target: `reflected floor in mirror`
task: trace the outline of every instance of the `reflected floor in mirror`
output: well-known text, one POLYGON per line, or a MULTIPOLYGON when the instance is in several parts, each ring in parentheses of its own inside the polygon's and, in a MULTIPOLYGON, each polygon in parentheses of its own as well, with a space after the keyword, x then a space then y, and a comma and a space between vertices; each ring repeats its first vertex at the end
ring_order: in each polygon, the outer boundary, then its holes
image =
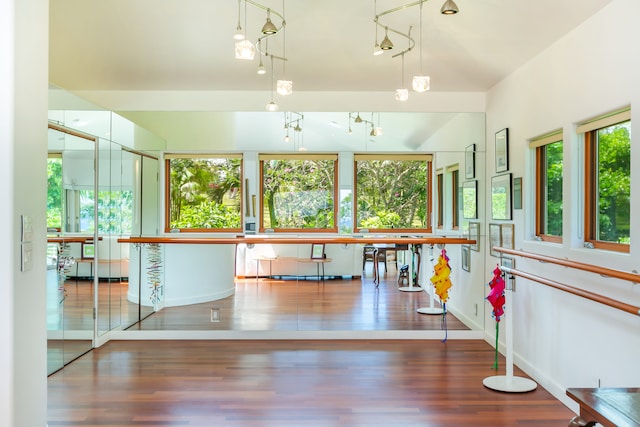
MULTIPOLYGON (((250 278, 237 280, 235 294, 227 298, 205 303, 165 308, 130 328, 142 330, 191 330, 276 331, 297 330, 320 331, 357 330, 443 330, 443 316, 417 313, 417 309, 430 306, 430 296, 425 292, 403 292, 399 290, 396 267, 390 264, 386 273, 382 270, 379 287, 374 282, 370 264, 367 269, 361 278, 348 278, 319 280, 315 277, 297 280, 293 278, 250 278), (212 323, 212 309, 216 320, 212 323)), ((449 312, 446 316, 446 326, 448 330, 469 330, 466 326, 449 312)))

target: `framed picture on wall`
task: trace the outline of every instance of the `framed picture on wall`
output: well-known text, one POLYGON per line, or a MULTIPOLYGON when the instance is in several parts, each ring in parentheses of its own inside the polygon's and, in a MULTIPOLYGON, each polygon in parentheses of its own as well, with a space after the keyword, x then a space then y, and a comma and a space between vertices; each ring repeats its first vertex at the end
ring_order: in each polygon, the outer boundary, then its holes
POLYGON ((468 219, 477 219, 477 180, 473 180, 471 181, 466 181, 463 183, 462 194, 463 218, 468 219))
POLYGON ((511 220, 512 214, 512 174, 510 173, 494 176, 491 180, 491 196, 492 218, 494 220, 511 220))
POLYGON ((516 209, 522 209, 522 177, 518 177, 513 179, 513 208, 516 209))
POLYGON ((499 257, 500 253, 492 249, 497 246, 497 247, 501 247, 501 225, 496 223, 491 223, 493 224, 489 224, 489 228, 490 250, 490 255, 495 257, 499 257))
POLYGON ((477 242, 474 244, 470 244, 470 248, 475 251, 479 251, 480 249, 480 223, 478 222, 471 222, 469 223, 468 238, 470 240, 474 240, 477 242))
POLYGON ((470 144, 472 145, 467 146, 465 150, 465 179, 471 179, 475 178, 475 144, 470 144))
POLYGON ((514 249, 514 224, 501 224, 501 243, 502 247, 510 249, 514 249))
POLYGON ((468 272, 470 272, 470 249, 469 245, 461 245, 461 263, 462 269, 468 272))
POLYGON ((499 131, 495 135, 495 153, 496 173, 505 172, 509 170, 509 154, 508 131, 508 127, 499 131))

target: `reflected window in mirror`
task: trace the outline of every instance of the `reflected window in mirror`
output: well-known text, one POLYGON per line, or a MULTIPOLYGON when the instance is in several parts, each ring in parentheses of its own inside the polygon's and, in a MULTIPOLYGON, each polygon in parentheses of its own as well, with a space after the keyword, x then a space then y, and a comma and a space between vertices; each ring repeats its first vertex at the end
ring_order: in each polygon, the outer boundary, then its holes
POLYGON ((241 232, 242 202, 242 154, 219 154, 166 154, 166 180, 165 231, 176 230, 191 232, 213 232, 217 231, 234 232, 241 232))
POLYGON ((422 233, 431 232, 431 178, 432 156, 428 154, 413 154, 409 155, 393 154, 356 154, 354 158, 355 162, 355 188, 356 232, 365 229, 371 232, 415 232, 422 233))
POLYGON ((260 205, 260 231, 269 230, 279 232, 319 230, 329 232, 337 232, 337 205, 338 159, 337 154, 306 154, 260 154, 260 180, 262 199, 260 205))

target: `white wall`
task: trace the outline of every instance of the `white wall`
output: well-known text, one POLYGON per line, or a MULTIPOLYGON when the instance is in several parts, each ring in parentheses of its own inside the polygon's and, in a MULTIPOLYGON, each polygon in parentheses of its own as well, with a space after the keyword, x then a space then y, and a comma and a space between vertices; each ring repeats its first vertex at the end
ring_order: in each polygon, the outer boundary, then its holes
MULTIPOLYGON (((632 106, 632 138, 640 133, 640 95, 637 79, 640 74, 640 46, 635 42, 640 36, 637 18, 640 14, 640 3, 635 0, 614 0, 611 4, 492 89, 487 95, 487 183, 494 174, 494 133, 503 128, 509 128, 511 171, 514 177, 523 176, 524 209, 514 211, 516 248, 557 257, 629 271, 639 268, 637 260, 640 253, 640 228, 632 220, 631 252, 624 254, 582 248, 582 183, 579 177, 581 140, 575 134, 575 123, 628 104, 632 106), (533 241, 534 219, 534 160, 526 140, 558 128, 564 129, 564 243, 554 244, 533 241)), ((507 315, 513 314, 515 362, 566 404, 565 389, 569 387, 620 386, 639 386, 640 371, 637 367, 637 354, 640 349, 640 318, 518 278, 513 307, 507 307, 507 315)), ((636 305, 640 305, 640 286, 590 274, 582 274, 518 258, 515 265, 518 269, 544 276, 636 305)), ((636 218, 640 212, 640 144, 636 139, 632 144, 631 218, 636 218)), ((487 341, 494 342, 495 324, 487 309, 485 330, 487 341)), ((494 266, 497 258, 487 257, 487 266, 494 266)), ((485 206, 485 217, 490 218, 490 206, 485 206)))
POLYGON ((46 368, 46 305, 44 288, 46 281, 45 236, 46 174, 47 129, 48 35, 48 0, 10 0, 0 2, 0 140, 3 154, 0 158, 0 196, 3 200, 0 216, 5 232, 0 244, 0 343, 0 426, 45 426, 47 403, 46 368), (33 225, 33 268, 23 273, 20 268, 20 218, 22 214, 30 215, 33 225))

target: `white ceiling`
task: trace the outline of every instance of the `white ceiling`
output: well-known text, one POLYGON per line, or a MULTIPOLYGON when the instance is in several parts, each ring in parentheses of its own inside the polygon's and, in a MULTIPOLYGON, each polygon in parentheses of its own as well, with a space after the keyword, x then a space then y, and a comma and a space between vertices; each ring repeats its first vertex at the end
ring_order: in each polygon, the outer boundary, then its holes
MULTIPOLYGON (((272 75, 257 76, 258 56, 253 62, 237 60, 233 57, 234 35, 238 18, 238 0, 50 0, 50 83, 71 92, 160 91, 210 91, 223 99, 227 93, 254 93, 245 103, 244 111, 262 112, 271 95, 272 75)), ((423 39, 419 38, 420 6, 415 6, 380 17, 382 23, 405 33, 411 25, 417 46, 405 56, 404 86, 410 86, 411 76, 419 73, 421 54, 423 72, 431 76, 431 97, 438 93, 485 92, 519 67, 608 4, 610 0, 456 0, 461 13, 449 16, 439 13, 443 0, 429 0, 423 4, 423 39)), ((269 52, 288 57, 285 68, 282 61, 274 61, 275 79, 286 77, 294 83, 292 100, 319 96, 324 93, 348 93, 389 92, 386 111, 403 111, 404 107, 392 95, 402 82, 402 60, 387 53, 378 57, 372 54, 375 40, 374 3, 379 13, 412 2, 398 0, 340 0, 285 0, 286 31, 270 38, 269 52)), ((241 24, 250 40, 255 41, 266 17, 265 11, 248 3, 245 9, 243 0, 241 24)), ((104 97, 93 100, 105 108, 119 110, 145 110, 145 106, 122 106, 104 97)), ((334 95, 329 110, 346 113, 348 104, 334 95)), ((284 0, 261 0, 262 4, 282 13, 284 0)), ((396 53, 408 43, 400 37, 390 33, 396 53)), ((294 101, 281 100, 276 94, 276 103, 297 109, 294 101)), ((384 37, 384 30, 378 30, 378 41, 384 37)), ((184 103, 175 109, 190 110, 184 103)), ((411 99, 425 95, 412 93, 411 99)), ((153 127, 152 120, 148 120, 147 127, 153 127)))

